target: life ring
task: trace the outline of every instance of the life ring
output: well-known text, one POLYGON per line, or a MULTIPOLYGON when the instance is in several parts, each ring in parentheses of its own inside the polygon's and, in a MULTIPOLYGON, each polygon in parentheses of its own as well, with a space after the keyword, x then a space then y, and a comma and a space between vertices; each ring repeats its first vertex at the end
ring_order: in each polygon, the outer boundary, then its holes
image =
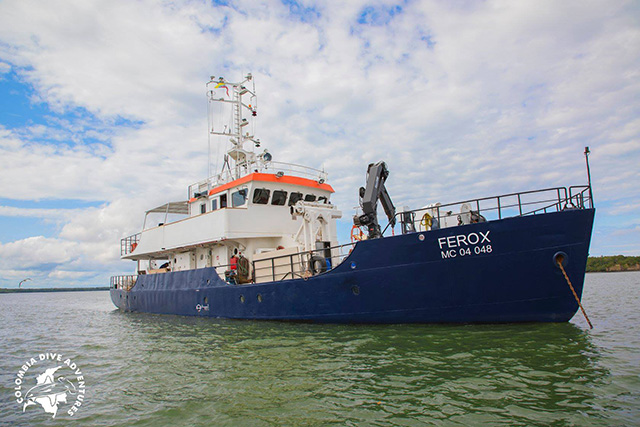
POLYGON ((350 234, 352 243, 358 241, 360 241, 364 239, 364 233, 360 227, 355 225, 353 225, 350 234))
POLYGON ((138 244, 139 243, 132 243, 131 245, 130 252, 132 252, 137 248, 138 244))
POLYGON ((309 270, 313 276, 327 271, 327 264, 326 259, 322 257, 317 255, 313 255, 310 259, 309 270))
POLYGON ((431 228, 432 224, 432 217, 427 211, 423 216, 421 220, 420 225, 424 227, 425 231, 431 228))

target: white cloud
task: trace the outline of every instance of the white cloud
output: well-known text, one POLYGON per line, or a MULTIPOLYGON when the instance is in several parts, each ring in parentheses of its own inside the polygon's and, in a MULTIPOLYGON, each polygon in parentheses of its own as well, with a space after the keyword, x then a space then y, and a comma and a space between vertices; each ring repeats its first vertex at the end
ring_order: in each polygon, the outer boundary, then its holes
MULTIPOLYGON (((0 5, 0 71, 12 69, 35 89, 34 102, 44 102, 59 113, 80 108, 95 114, 95 121, 65 116, 15 129, 0 128, 0 197, 18 199, 58 198, 105 201, 103 207, 70 212, 0 208, 0 214, 47 215, 67 221, 55 243, 77 245, 61 263, 109 263, 118 258, 118 238, 139 228, 144 209, 166 201, 184 199, 186 186, 204 177, 206 170, 206 109, 203 84, 212 73, 234 79, 252 70, 260 97, 258 135, 277 159, 326 168, 337 194, 335 200, 348 217, 369 162, 384 159, 390 164, 389 193, 398 205, 418 205, 543 187, 586 183, 582 147, 590 145, 596 200, 615 204, 639 198, 640 124, 637 117, 640 28, 635 20, 637 6, 629 4, 488 1, 470 4, 430 1, 409 2, 394 16, 382 14, 370 25, 357 24, 366 1, 310 3, 320 15, 308 14, 304 23, 279 1, 239 1, 230 6, 213 6, 204 2, 43 2, 5 0, 0 5), (136 127, 116 127, 117 117, 143 122, 136 127)), ((21 259, 22 239, 8 256, 21 259)), ((49 257, 45 251, 39 258, 44 263, 49 257)), ((377 3, 376 9, 394 7, 377 3)), ((598 236, 593 244, 605 246, 598 236)))
POLYGON ((21 208, 6 206, 0 206, 0 216, 19 217, 25 217, 42 218, 56 220, 68 220, 82 210, 78 209, 57 209, 35 208, 21 208))
POLYGON ((56 270, 55 270, 48 274, 48 277, 54 279, 71 279, 73 280, 84 279, 95 276, 95 273, 91 272, 83 271, 56 270))
POLYGON ((3 259, 3 267, 10 269, 22 269, 34 267, 46 264, 51 264, 55 265, 65 263, 71 261, 78 253, 78 247, 72 242, 54 238, 47 238, 43 236, 35 236, 3 244, 0 243, 0 258, 3 259))

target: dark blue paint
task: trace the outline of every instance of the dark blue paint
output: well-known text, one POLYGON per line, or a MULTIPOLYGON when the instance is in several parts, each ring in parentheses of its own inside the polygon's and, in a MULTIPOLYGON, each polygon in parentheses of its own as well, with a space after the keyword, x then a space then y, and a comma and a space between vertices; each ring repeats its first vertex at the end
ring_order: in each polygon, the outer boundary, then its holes
POLYGON ((593 208, 514 218, 359 242, 348 257, 332 271, 305 280, 299 279, 271 283, 230 286, 220 280, 214 268, 140 276, 137 283, 130 292, 112 288, 111 295, 115 305, 127 311, 131 311, 243 319, 282 320, 355 323, 528 322, 566 322, 576 313, 578 306, 553 258, 560 250, 568 255, 567 272, 578 295, 582 294, 583 284, 594 216, 593 208), (443 260, 437 238, 481 231, 490 233, 492 252, 443 260), (203 303, 206 297, 210 310, 197 312, 196 306, 203 303), (426 238, 422 241, 418 238, 421 233, 426 238))

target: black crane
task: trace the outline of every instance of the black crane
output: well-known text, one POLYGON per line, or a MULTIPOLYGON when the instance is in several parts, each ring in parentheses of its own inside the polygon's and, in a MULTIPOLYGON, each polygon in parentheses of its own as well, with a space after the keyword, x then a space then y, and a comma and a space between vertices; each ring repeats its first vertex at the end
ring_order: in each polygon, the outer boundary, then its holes
POLYGON ((389 174, 386 164, 382 161, 373 164, 369 164, 367 172, 366 187, 361 187, 359 191, 360 200, 360 204, 363 214, 354 216, 354 224, 357 226, 367 226, 369 239, 382 237, 381 227, 378 222, 377 215, 377 204, 379 199, 387 216, 392 228, 395 224, 395 216, 396 210, 385 187, 385 182, 389 174))

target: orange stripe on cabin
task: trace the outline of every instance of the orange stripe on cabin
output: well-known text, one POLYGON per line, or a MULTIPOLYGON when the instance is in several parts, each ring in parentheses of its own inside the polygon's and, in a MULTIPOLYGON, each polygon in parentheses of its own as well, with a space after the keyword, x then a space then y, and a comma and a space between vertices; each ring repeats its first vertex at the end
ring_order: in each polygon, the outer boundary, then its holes
POLYGON ((242 184, 253 181, 266 182, 275 182, 285 184, 289 184, 308 187, 322 190, 334 193, 333 189, 330 185, 325 183, 321 184, 314 180, 306 178, 285 175, 279 178, 275 174, 257 173, 253 173, 228 183, 212 189, 209 191, 209 195, 216 194, 242 184))

